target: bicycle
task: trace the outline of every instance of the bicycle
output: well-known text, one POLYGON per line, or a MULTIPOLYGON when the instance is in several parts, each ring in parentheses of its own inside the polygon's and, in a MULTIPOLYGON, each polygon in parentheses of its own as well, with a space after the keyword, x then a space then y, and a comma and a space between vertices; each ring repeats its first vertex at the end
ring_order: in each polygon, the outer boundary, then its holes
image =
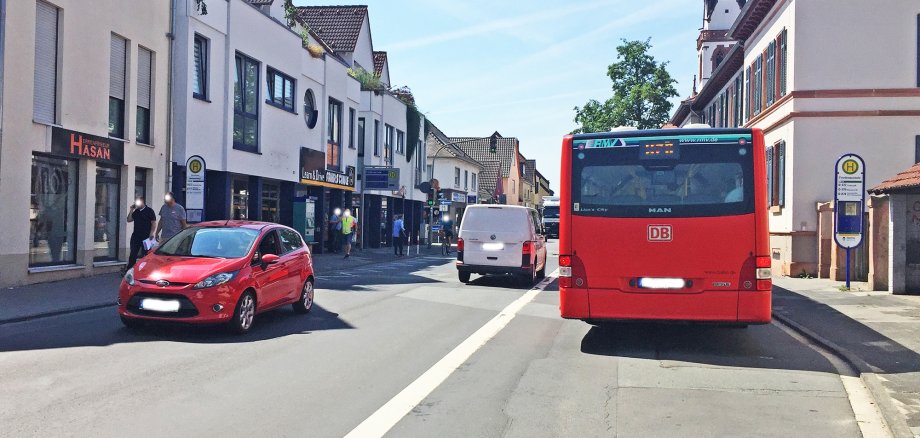
POLYGON ((451 240, 442 229, 439 234, 441 241, 441 252, 442 256, 450 255, 451 240))

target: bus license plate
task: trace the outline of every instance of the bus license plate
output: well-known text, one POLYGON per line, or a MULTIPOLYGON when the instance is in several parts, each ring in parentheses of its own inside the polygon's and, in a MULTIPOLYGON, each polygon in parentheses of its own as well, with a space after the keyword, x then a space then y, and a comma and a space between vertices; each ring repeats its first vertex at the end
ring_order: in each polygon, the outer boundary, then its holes
POLYGON ((680 289, 685 287, 685 282, 683 279, 675 278, 640 278, 638 283, 640 288, 649 289, 680 289))

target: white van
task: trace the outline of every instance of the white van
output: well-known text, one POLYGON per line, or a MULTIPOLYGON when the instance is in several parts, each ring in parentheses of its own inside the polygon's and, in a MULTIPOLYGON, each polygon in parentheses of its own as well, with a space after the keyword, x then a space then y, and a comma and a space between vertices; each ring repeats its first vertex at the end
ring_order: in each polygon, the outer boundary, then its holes
POLYGON ((533 284, 537 279, 545 276, 547 253, 545 239, 538 213, 535 209, 518 206, 480 204, 467 207, 464 213, 460 227, 458 239, 457 265, 460 282, 468 283, 472 274, 511 274, 529 284, 533 284))

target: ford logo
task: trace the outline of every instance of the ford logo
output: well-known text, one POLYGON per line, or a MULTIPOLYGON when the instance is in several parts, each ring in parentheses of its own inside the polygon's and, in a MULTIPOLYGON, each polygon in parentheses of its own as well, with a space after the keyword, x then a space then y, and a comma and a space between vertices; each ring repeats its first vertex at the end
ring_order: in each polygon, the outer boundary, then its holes
POLYGON ((160 287, 165 287, 170 285, 170 282, 166 280, 164 280, 160 279, 162 280, 157 280, 155 284, 160 287))
POLYGON ((496 240, 496 234, 495 236, 494 234, 490 236, 491 241, 492 240, 496 240))

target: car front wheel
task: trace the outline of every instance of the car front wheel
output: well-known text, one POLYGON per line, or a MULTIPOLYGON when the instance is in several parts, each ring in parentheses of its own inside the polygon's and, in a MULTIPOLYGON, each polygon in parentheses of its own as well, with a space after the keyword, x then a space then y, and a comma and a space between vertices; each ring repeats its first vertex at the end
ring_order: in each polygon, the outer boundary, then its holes
POLYGON ((471 273, 469 272, 458 272, 459 281, 465 284, 469 282, 471 277, 471 273))
POLYGON ((308 279, 304 284, 300 295, 300 299, 292 305, 296 313, 307 314, 312 308, 314 300, 314 285, 312 279, 308 279))
POLYGON ((252 291, 248 291, 243 294, 238 302, 229 327, 231 331, 237 334, 245 334, 250 330, 254 321, 256 310, 256 301, 252 291))

